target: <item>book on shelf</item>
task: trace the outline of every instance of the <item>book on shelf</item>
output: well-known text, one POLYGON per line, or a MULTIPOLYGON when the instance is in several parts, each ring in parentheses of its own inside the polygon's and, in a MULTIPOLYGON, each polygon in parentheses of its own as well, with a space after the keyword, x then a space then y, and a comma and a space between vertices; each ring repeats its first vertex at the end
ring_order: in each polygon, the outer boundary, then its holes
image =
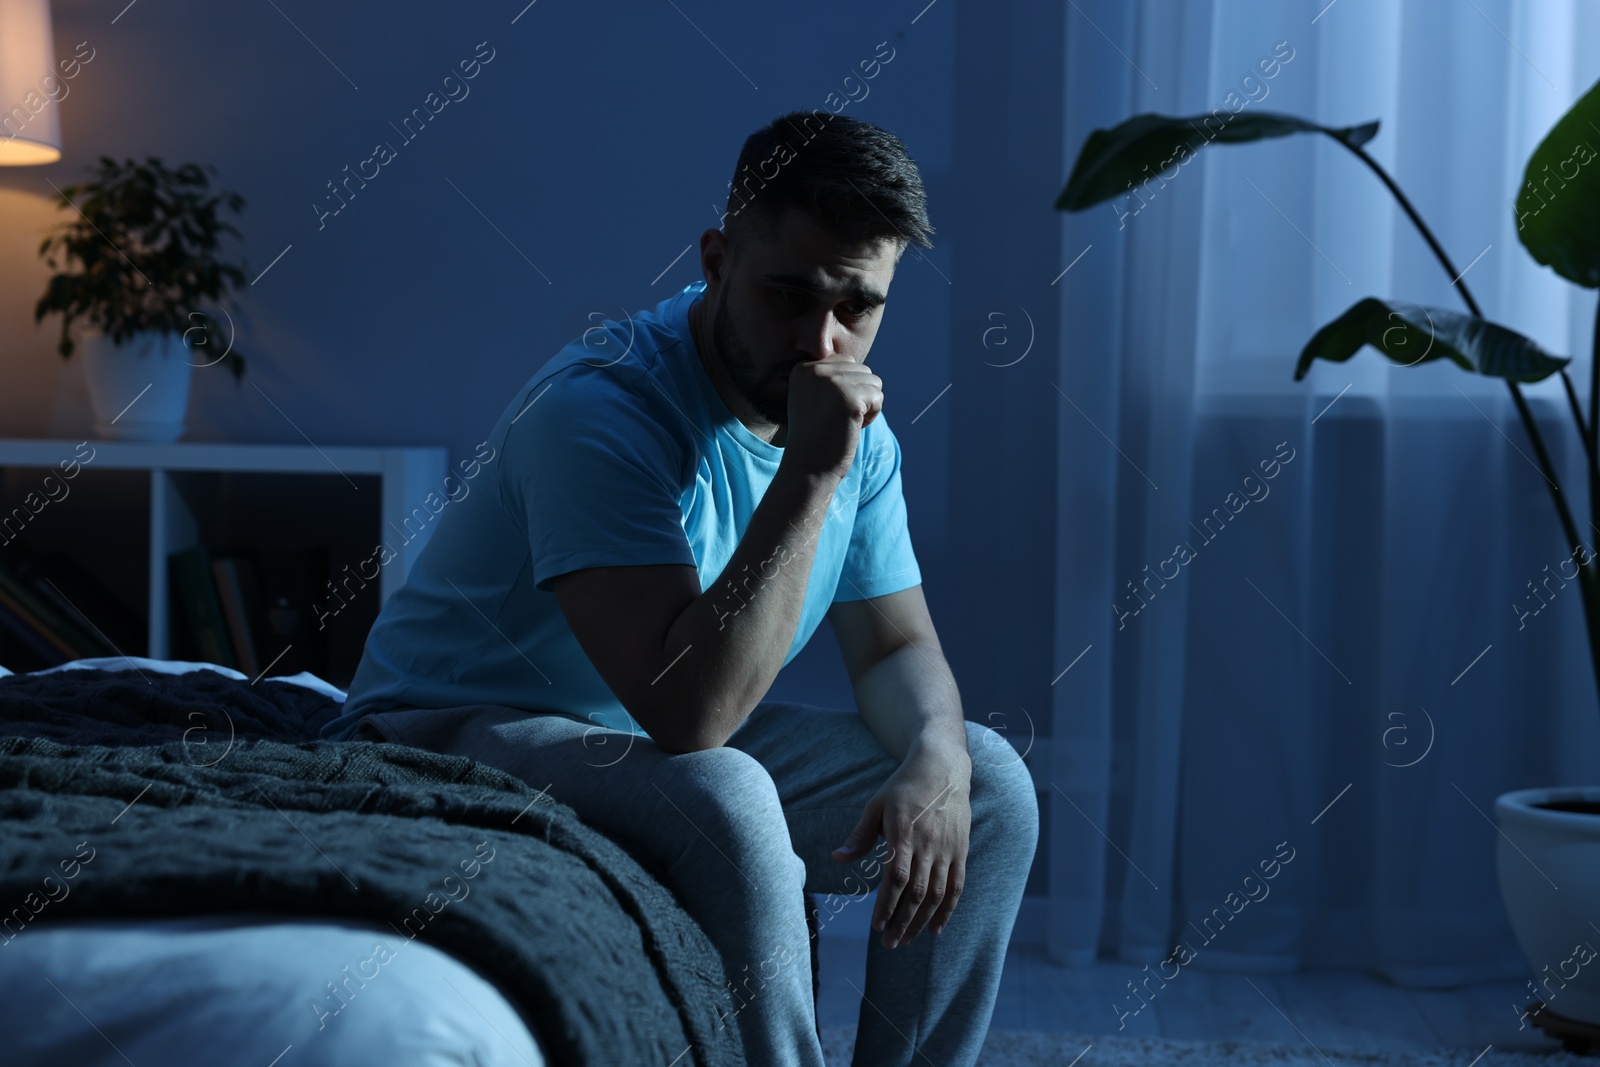
POLYGON ((211 571, 232 648, 240 670, 252 678, 259 677, 265 664, 259 660, 257 634, 262 609, 256 565, 248 554, 235 553, 216 556, 210 560, 211 571))
POLYGON ((66 653, 40 630, 36 621, 16 607, 14 602, 0 595, 0 664, 16 674, 55 666, 75 657, 66 653))
POLYGON ((13 541, 0 556, 0 644, 9 670, 35 670, 77 659, 144 653, 146 627, 139 615, 66 552, 58 550, 34 550, 13 541))
POLYGON ((80 624, 81 614, 46 599, 18 572, 30 561, 21 562, 8 558, 0 558, 0 602, 31 626, 70 658, 84 658, 116 654, 110 647, 91 634, 80 624))
POLYGON ((253 678, 267 672, 276 677, 307 671, 321 675, 327 670, 327 639, 313 626, 312 601, 327 577, 329 552, 326 546, 292 549, 213 546, 197 546, 171 555, 168 570, 174 593, 173 653, 233 668, 253 678))
POLYGON ((83 651, 41 618, 27 603, 15 596, 12 586, 0 581, 0 611, 4 612, 8 621, 8 629, 39 655, 57 663, 87 655, 83 651))
POLYGON ((169 570, 178 594, 176 598, 192 652, 202 661, 234 669, 238 668, 211 565, 212 557, 211 550, 205 546, 194 546, 171 554, 169 558, 169 570))
POLYGON ((19 576, 43 599, 55 604, 107 649, 106 655, 143 655, 147 649, 148 621, 144 611, 133 609, 64 550, 34 551, 18 568, 19 576))

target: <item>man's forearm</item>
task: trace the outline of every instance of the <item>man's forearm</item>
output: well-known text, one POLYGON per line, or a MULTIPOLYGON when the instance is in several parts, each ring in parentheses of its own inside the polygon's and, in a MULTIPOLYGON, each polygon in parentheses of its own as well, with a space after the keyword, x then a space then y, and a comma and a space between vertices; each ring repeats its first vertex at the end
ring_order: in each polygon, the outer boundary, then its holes
POLYGON ((670 662, 661 679, 666 710, 661 714, 675 721, 671 744, 685 748, 718 747, 739 727, 771 685, 783 663, 798 627, 820 534, 839 478, 811 476, 781 464, 721 576, 686 608, 668 631, 662 655, 670 662))
POLYGON ((957 685, 939 646, 911 641, 864 671, 853 683, 858 712, 887 751, 902 764, 911 756, 938 751, 970 764, 964 716, 957 685))

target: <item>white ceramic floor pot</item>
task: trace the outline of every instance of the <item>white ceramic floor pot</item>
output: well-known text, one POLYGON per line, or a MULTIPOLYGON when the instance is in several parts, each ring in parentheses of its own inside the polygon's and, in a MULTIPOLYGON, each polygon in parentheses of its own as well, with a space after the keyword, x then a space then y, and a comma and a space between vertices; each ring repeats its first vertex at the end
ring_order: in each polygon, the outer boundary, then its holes
POLYGON ((95 432, 107 439, 154 441, 176 441, 182 434, 192 372, 191 354, 181 333, 138 333, 121 345, 113 344, 108 335, 91 333, 78 342, 77 351, 84 361, 94 419, 95 432))
POLYGON ((1513 931, 1530 965, 1532 990, 1524 986, 1526 1004, 1538 998, 1555 1015, 1600 1025, 1600 931, 1589 921, 1600 917, 1600 786, 1528 789, 1501 794, 1495 801, 1496 820, 1500 831, 1497 848, 1498 881, 1513 931))

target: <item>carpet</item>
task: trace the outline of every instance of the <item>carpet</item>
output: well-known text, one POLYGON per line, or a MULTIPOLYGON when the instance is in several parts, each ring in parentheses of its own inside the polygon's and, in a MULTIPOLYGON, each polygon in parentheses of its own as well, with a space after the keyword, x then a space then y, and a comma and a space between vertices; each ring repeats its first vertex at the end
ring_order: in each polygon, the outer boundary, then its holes
MULTIPOLYGON (((1459 1049, 1396 1049, 1374 1050, 1324 1044, 1317 1049, 1303 1042, 1297 1044, 1241 1041, 1195 1041, 1020 1031, 991 1030, 978 1060, 979 1067, 1067 1067, 1076 1061, 1081 1067, 1142 1067, 1153 1064, 1198 1067, 1337 1067, 1468 1067, 1483 1050, 1459 1049), (1088 1047, 1088 1054, 1076 1059, 1088 1047)), ((1564 1053, 1552 1040, 1550 1053, 1495 1050, 1477 1062, 1484 1067, 1595 1067, 1596 1059, 1564 1053)), ((854 1045, 855 1025, 821 1027, 827 1067, 849 1067, 854 1045)))

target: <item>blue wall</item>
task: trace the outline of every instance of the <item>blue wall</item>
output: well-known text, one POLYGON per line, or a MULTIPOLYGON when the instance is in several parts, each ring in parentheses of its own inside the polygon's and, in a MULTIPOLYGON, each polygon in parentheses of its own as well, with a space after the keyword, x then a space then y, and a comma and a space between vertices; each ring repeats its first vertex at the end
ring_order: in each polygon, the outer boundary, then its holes
MULTIPOLYGON (((81 366, 53 354, 56 319, 35 326, 31 309, 49 274, 34 250, 57 212, 52 188, 82 179, 100 154, 210 163, 249 203, 240 223, 252 277, 274 264, 244 295, 238 346, 251 362, 242 386, 217 367, 196 376, 186 440, 447 445, 452 461, 472 453, 513 391, 549 356, 596 321, 647 307, 699 276, 698 235, 718 220, 743 137, 778 114, 855 96, 844 110, 902 136, 925 175, 937 248, 903 259, 870 363, 887 380, 886 410, 906 451, 905 490, 928 595, 974 719, 984 692, 1006 707, 1045 705, 1046 665, 1029 671, 1028 696, 993 692, 1030 646, 1047 662, 1053 416, 1054 301, 1059 221, 1049 205, 1061 181, 1060 108, 1061 13, 1042 3, 964 8, 957 0, 749 5, 717 0, 312 5, 303 0, 238 4, 56 0, 56 52, 66 57, 83 41, 94 51, 60 104, 65 157, 54 166, 0 169, 0 436, 80 438, 92 435, 81 366), (1019 458, 1040 464, 1038 498, 998 500, 986 467, 1019 458), (396 152, 336 215, 327 184, 357 170, 381 140, 396 152), (395 128, 432 93, 455 97, 409 142, 395 128), (1038 339, 1026 364, 997 370, 1021 351, 1024 307, 1038 339), (845 83, 860 61, 894 50, 872 81, 845 83), (475 54, 493 57, 466 83, 444 81, 475 54), (992 553, 997 523, 1005 525, 1006 560, 973 562, 992 553), (997 348, 996 323, 1016 327, 1010 349, 997 348), (969 624, 978 642, 955 640, 969 624)), ((815 641, 774 693, 846 701, 831 640, 815 641)))

